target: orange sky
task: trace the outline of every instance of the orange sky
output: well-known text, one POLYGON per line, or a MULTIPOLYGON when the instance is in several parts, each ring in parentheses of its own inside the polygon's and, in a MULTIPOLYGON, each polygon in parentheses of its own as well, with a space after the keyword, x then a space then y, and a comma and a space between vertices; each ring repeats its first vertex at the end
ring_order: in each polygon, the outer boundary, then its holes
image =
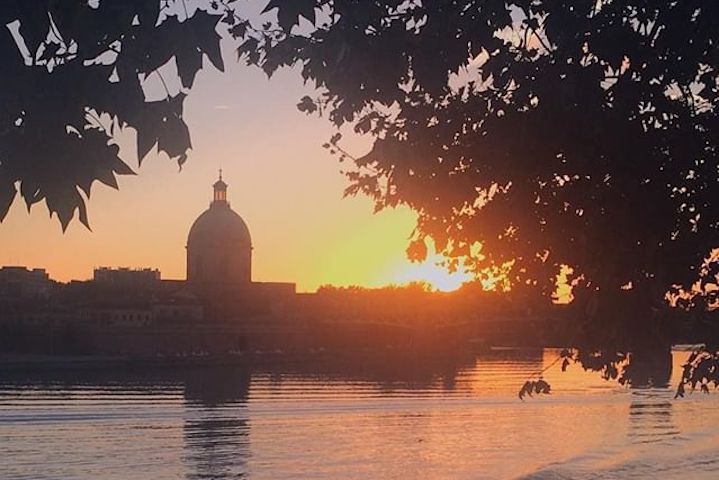
MULTIPOLYGON (((372 202, 365 197, 341 199, 346 180, 340 173, 340 164, 320 146, 334 133, 328 121, 304 115, 294 107, 300 97, 312 91, 303 85, 297 71, 281 70, 269 82, 262 72, 234 62, 232 54, 228 53, 226 74, 207 69, 200 73, 186 104, 185 118, 191 130, 193 147, 182 173, 165 155, 149 155, 135 177, 121 177, 119 192, 95 183, 89 208, 92 233, 75 221, 63 236, 58 221, 49 219, 44 204, 36 205, 28 216, 23 202, 17 199, 5 221, 0 226, 0 265, 22 265, 46 268, 54 280, 89 279, 95 266, 153 267, 161 269, 163 278, 185 278, 185 239, 191 223, 208 205, 218 168, 223 168, 231 206, 247 221, 254 241, 253 279, 259 281, 295 281, 299 291, 312 291, 322 284, 375 286, 418 280, 433 280, 437 286, 446 290, 459 285, 466 275, 449 276, 433 265, 411 265, 404 253, 416 216, 406 208, 372 214, 372 202)), ((363 154, 369 147, 368 141, 346 132, 344 145, 355 154, 363 154)), ((137 165, 133 146, 123 154, 131 167, 137 165)))

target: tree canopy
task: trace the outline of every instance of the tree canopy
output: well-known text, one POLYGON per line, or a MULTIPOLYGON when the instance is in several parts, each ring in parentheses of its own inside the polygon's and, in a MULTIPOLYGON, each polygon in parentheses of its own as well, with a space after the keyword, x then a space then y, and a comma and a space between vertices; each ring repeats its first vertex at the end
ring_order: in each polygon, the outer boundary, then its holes
POLYGON ((550 295, 560 266, 571 266, 578 307, 589 317, 647 317, 667 306, 664 293, 675 285, 686 285, 696 280, 712 248, 718 246, 719 208, 718 140, 719 4, 700 1, 648 2, 644 0, 619 1, 403 1, 310 0, 283 2, 272 0, 266 10, 277 14, 277 24, 246 33, 238 53, 270 74, 285 65, 300 65, 303 77, 319 86, 316 98, 303 97, 298 108, 327 116, 337 127, 351 125, 355 132, 373 137, 373 148, 366 155, 354 156, 342 149, 339 133, 326 146, 348 163, 349 193, 371 195, 379 209, 404 204, 420 215, 409 255, 420 260, 426 255, 425 239, 430 238, 448 256, 482 271, 510 264, 513 284, 535 286, 550 295))
POLYGON ((117 188, 115 175, 134 173, 119 155, 119 147, 113 140, 120 129, 131 128, 137 132, 137 157, 140 162, 155 146, 182 165, 191 146, 189 132, 182 116, 184 99, 206 57, 218 70, 224 68, 216 26, 226 14, 210 5, 200 10, 196 2, 144 1, 14 0, 4 3, 0 12, 0 53, 3 65, 0 77, 0 221, 4 218, 18 191, 28 208, 44 199, 51 214, 56 214, 64 230, 76 213, 84 224, 88 225, 85 202, 95 181, 117 188), (154 76, 164 91, 156 99, 148 98, 148 82, 154 76), (167 87, 177 78, 181 87, 174 91, 167 87))

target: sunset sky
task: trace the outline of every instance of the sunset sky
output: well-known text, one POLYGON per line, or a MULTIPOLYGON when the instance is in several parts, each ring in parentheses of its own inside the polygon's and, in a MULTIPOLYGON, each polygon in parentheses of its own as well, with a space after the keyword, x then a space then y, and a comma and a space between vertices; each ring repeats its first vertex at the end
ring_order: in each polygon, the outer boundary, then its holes
MULTIPOLYGON (((182 171, 164 155, 150 154, 138 170, 139 176, 119 178, 120 191, 95 183, 89 207, 92 233, 75 220, 64 235, 57 220, 49 218, 44 204, 37 204, 28 215, 24 204, 18 197, 0 228, 0 265, 19 265, 46 268, 54 280, 89 279, 95 266, 160 268, 163 278, 184 279, 186 235, 192 222, 209 204, 218 169, 222 167, 231 205, 246 220, 254 240, 253 279, 257 281, 295 281, 299 291, 312 291, 322 284, 375 286, 427 279, 442 289, 456 288, 467 275, 449 276, 433 264, 413 265, 405 258, 405 250, 416 216, 406 208, 372 214, 372 201, 363 197, 342 199, 346 180, 340 172, 341 165, 320 146, 334 133, 327 119, 307 116, 296 109, 297 100, 312 90, 303 84, 298 71, 282 70, 269 81, 262 72, 235 62, 233 53, 226 46, 226 74, 209 68, 200 72, 185 105, 185 117, 192 135, 193 149, 182 171)), ((363 154, 369 147, 369 141, 347 132, 343 144, 354 154, 363 154)), ((122 152, 130 166, 137 167, 133 145, 122 152)))

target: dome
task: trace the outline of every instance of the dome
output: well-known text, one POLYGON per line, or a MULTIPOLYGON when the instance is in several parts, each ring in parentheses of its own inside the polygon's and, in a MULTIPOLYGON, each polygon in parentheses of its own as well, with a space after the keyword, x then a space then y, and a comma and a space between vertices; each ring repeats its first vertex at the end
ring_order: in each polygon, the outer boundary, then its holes
POLYGON ((213 185, 214 196, 209 208, 198 217, 190 228, 187 240, 187 281, 199 285, 247 285, 251 283, 251 267, 252 245, 249 229, 243 219, 231 209, 226 197, 227 185, 220 176, 219 180, 213 185))
POLYGON ((197 246, 210 245, 217 242, 228 243, 238 245, 251 245, 251 238, 249 230, 245 222, 237 213, 232 210, 228 204, 213 203, 210 207, 197 218, 190 229, 188 236, 187 243, 188 248, 192 246, 197 246))

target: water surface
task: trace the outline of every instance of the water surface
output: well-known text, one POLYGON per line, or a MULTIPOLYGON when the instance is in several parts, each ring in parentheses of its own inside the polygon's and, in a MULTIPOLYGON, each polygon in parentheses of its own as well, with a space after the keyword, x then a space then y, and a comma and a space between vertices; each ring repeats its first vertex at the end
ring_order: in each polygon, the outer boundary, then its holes
MULTIPOLYGON (((719 392, 674 400, 671 387, 629 389, 572 366, 566 374, 553 367, 544 375, 554 388, 550 396, 519 402, 516 392, 529 374, 555 361, 557 350, 495 352, 457 361, 430 362, 415 358, 341 365, 330 362, 274 369, 208 368, 138 372, 98 372, 1 376, 0 381, 0 479, 183 479, 290 478, 347 479, 618 478, 717 478, 719 467, 718 448, 719 392)), ((686 353, 674 352, 673 387, 686 353)))

